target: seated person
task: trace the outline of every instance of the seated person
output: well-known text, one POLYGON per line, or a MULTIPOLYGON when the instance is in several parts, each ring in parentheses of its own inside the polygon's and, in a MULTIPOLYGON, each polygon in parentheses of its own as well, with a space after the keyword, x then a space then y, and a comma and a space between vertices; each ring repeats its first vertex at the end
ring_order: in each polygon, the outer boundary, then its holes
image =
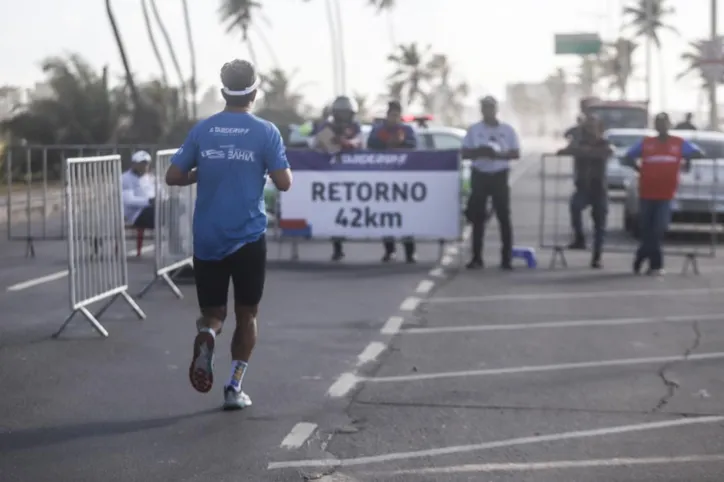
POLYGON ((154 229, 155 225, 155 213, 154 204, 156 195, 154 178, 149 173, 149 167, 152 159, 150 154, 145 151, 137 151, 132 156, 130 169, 122 174, 122 193, 124 217, 127 224, 137 228, 154 229))

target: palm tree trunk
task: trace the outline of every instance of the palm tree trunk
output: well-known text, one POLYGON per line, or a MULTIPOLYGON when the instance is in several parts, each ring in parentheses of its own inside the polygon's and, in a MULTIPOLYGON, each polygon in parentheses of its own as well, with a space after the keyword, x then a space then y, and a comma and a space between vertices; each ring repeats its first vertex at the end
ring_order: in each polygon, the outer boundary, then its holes
POLYGON ((157 44, 149 14, 146 0, 141 0, 142 10, 145 24, 152 49, 160 68, 162 81, 165 86, 168 86, 168 79, 166 67, 157 44))
POLYGON ((335 20, 337 27, 337 31, 339 46, 338 48, 339 60, 340 86, 342 95, 347 93, 347 77, 346 60, 344 38, 343 20, 341 14, 339 2, 338 0, 332 0, 332 5, 334 10, 335 20))
POLYGON ((171 60, 180 82, 179 91, 181 95, 183 111, 187 118, 189 114, 189 109, 186 85, 186 80, 184 76, 169 34, 161 17, 155 0, 150 0, 151 9, 154 17, 158 25, 168 49, 171 60))
POLYGON ((250 58, 252 63, 258 71, 259 67, 258 66, 258 61, 255 49, 252 41, 245 33, 244 37, 244 41, 246 45, 249 52, 250 58))
POLYGON ((191 107, 191 115, 194 120, 197 119, 197 78, 196 55, 192 31, 188 4, 188 0, 182 0, 182 2, 187 40, 189 50, 191 74, 190 85, 191 107))
POLYGON ((121 58, 126 76, 126 83, 130 91, 136 113, 139 113, 143 108, 139 91, 135 83, 128 58, 122 38, 112 9, 111 0, 105 0, 106 11, 121 58))
POLYGON ((326 0, 325 2, 327 21, 330 32, 330 43, 332 51, 333 79, 335 95, 339 95, 341 93, 340 84, 340 77, 339 72, 340 68, 338 50, 339 52, 338 38, 336 26, 332 9, 331 0, 326 0))
POLYGON ((273 62, 274 68, 280 68, 280 64, 279 59, 273 46, 264 32, 263 29, 259 28, 255 25, 251 25, 254 31, 262 43, 267 52, 270 56, 273 62))

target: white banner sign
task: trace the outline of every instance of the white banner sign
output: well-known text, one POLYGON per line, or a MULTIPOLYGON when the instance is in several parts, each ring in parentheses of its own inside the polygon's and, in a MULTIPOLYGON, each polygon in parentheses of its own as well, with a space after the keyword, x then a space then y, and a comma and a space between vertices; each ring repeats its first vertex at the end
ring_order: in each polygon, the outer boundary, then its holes
POLYGON ((315 238, 342 237, 350 239, 377 239, 388 236, 395 237, 413 236, 418 239, 459 239, 461 232, 461 213, 459 158, 459 151, 432 151, 358 152, 332 156, 312 151, 289 151, 288 155, 294 177, 293 189, 281 195, 281 218, 279 226, 285 234, 308 235, 315 238))

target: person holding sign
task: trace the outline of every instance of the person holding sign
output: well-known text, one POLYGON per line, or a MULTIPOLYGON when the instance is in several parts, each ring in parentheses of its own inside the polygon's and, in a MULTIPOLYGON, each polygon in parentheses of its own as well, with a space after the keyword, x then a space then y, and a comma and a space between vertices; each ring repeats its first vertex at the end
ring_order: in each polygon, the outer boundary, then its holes
MULTIPOLYGON (((363 139, 360 124, 355 120, 358 110, 358 103, 353 99, 346 96, 340 96, 335 99, 331 106, 332 119, 323 126, 315 136, 312 142, 312 148, 333 155, 345 151, 349 151, 361 149, 363 145, 363 139)), ((343 238, 332 238, 333 248, 332 261, 339 261, 344 258, 343 243, 343 238)))
MULTIPOLYGON (((368 149, 382 151, 396 149, 415 149, 417 146, 417 137, 411 126, 402 123, 402 108, 400 102, 393 101, 388 103, 387 118, 383 123, 375 126, 370 134, 367 144, 368 149)), ((389 262, 394 259, 396 250, 394 238, 386 238, 383 240, 385 252, 382 261, 389 262)), ((407 264, 416 262, 415 253, 415 246, 413 238, 404 238, 403 242, 407 264)))
POLYGON ((473 161, 473 168, 471 174, 471 191, 466 210, 466 217, 472 225, 472 260, 467 264, 467 269, 480 269, 484 267, 482 254, 484 229, 487 218, 487 204, 490 197, 499 224, 502 246, 500 267, 504 270, 511 270, 513 236, 510 211, 510 198, 509 177, 510 161, 519 159, 520 153, 518 136, 513 127, 497 120, 497 100, 489 95, 481 100, 481 111, 483 119, 469 128, 463 142, 462 157, 473 161))

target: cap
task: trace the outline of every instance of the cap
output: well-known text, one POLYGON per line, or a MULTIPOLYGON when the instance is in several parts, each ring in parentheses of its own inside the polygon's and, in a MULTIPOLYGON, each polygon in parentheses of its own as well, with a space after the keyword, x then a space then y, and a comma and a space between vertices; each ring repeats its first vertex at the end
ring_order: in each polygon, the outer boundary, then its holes
POLYGON ((134 163, 141 163, 148 162, 150 163, 152 159, 151 155, 146 151, 140 150, 142 151, 137 151, 132 155, 131 160, 134 163))
POLYGON ((492 96, 484 96, 480 101, 481 105, 488 105, 497 106, 498 103, 496 99, 492 96))
POLYGON ((220 76, 223 86, 222 92, 229 96, 244 96, 252 93, 258 88, 261 81, 261 76, 257 75, 255 67, 250 62, 243 60, 235 59, 223 65, 221 69, 220 76))

